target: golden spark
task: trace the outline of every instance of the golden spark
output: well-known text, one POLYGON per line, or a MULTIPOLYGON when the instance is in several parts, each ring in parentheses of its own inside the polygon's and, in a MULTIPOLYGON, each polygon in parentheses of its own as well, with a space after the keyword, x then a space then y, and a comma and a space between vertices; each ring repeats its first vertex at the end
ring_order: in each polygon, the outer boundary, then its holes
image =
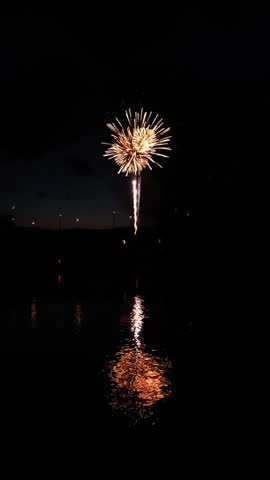
POLYGON ((105 151, 104 156, 114 160, 119 167, 118 173, 132 174, 139 175, 147 167, 151 169, 151 163, 161 166, 153 157, 157 156, 162 157, 169 157, 161 151, 171 150, 168 145, 171 137, 167 135, 171 128, 165 128, 163 120, 157 113, 154 118, 152 112, 148 113, 141 110, 133 115, 130 109, 125 112, 128 123, 127 127, 123 126, 120 121, 116 117, 116 123, 108 123, 107 125, 112 132, 113 143, 106 144, 110 147, 105 151))
POLYGON ((133 177, 132 186, 134 221, 134 232, 136 236, 138 228, 139 211, 140 207, 141 177, 142 171, 147 167, 152 170, 151 164, 155 164, 162 167, 153 157, 169 157, 164 152, 172 149, 168 146, 171 138, 168 134, 170 127, 165 128, 163 120, 158 114, 154 116, 152 112, 148 113, 141 110, 133 115, 130 109, 125 111, 127 122, 127 126, 124 127, 117 117, 115 123, 108 123, 107 125, 111 131, 113 142, 104 144, 109 145, 104 154, 104 156, 114 160, 119 168, 118 173, 124 173, 127 177, 130 173, 133 177))

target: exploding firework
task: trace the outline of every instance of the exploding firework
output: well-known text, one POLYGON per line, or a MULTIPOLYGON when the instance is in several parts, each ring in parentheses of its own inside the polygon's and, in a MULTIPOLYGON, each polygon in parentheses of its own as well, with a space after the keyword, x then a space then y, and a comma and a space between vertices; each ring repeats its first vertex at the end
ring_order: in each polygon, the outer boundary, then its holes
POLYGON ((157 114, 152 120, 152 112, 148 113, 141 109, 140 113, 136 112, 133 118, 130 110, 126 111, 126 117, 129 125, 125 128, 116 117, 117 124, 113 123, 106 124, 112 132, 113 141, 105 152, 104 156, 114 160, 119 167, 118 173, 132 174, 139 175, 147 167, 151 169, 151 163, 161 166, 157 161, 152 156, 169 157, 160 151, 164 150, 170 150, 168 144, 171 137, 166 135, 171 128, 164 128, 164 122, 157 114))
POLYGON ((162 167, 153 157, 169 157, 163 151, 171 150, 168 145, 171 137, 167 135, 171 128, 165 128, 163 120, 158 114, 153 116, 152 112, 148 113, 141 110, 135 113, 133 117, 131 110, 126 111, 127 127, 123 126, 117 117, 116 122, 107 124, 112 133, 113 142, 106 145, 110 145, 105 152, 104 156, 114 160, 119 168, 118 173, 125 173, 125 176, 132 175, 132 188, 134 219, 134 232, 137 234, 140 200, 141 176, 143 170, 148 167, 152 171, 151 163, 162 167))

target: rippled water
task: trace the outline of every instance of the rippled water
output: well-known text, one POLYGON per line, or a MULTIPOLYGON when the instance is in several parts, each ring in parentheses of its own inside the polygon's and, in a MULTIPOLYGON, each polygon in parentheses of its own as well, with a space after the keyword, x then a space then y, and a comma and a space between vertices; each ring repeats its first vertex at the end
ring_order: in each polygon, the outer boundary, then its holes
POLYGON ((156 403, 169 397, 172 393, 172 389, 170 377, 170 371, 172 365, 168 357, 159 355, 153 351, 147 349, 143 337, 143 332, 144 322, 147 321, 147 312, 142 297, 138 295, 134 297, 127 320, 122 326, 125 333, 125 340, 123 341, 113 357, 108 363, 106 370, 109 384, 108 393, 108 399, 113 409, 118 410, 127 415, 135 422, 150 416, 154 414, 154 407, 156 403))
POLYGON ((175 318, 180 312, 163 302, 153 302, 137 292, 132 296, 125 293, 120 297, 108 299, 102 302, 86 296, 72 297, 63 295, 39 296, 21 300, 14 303, 2 301, 0 309, 2 346, 4 350, 21 351, 62 351, 87 353, 92 370, 91 379, 92 399, 98 412, 105 422, 115 421, 128 426, 141 425, 161 425, 174 419, 178 409, 178 385, 187 367, 188 358, 185 339, 191 334, 192 322, 179 319, 180 330, 175 318))

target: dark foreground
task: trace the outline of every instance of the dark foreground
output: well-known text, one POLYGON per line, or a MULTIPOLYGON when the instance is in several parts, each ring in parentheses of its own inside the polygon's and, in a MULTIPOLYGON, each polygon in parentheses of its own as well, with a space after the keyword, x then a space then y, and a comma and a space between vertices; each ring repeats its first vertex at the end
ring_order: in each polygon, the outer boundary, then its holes
MULTIPOLYGON (((188 250, 178 266, 177 258, 164 253, 165 247, 158 242, 151 248, 139 248, 116 241, 111 249, 82 243, 80 250, 78 243, 69 241, 62 245, 41 241, 41 237, 25 247, 25 256, 12 253, 11 245, 7 246, 9 256, 5 260, 5 280, 2 284, 0 345, 1 351, 13 353, 7 368, 13 368, 15 393, 13 400, 31 392, 34 411, 44 402, 53 417, 56 413, 59 423, 65 422, 62 405, 73 410, 68 412, 68 423, 82 422, 101 432, 125 431, 162 432, 178 429, 180 424, 188 429, 191 412, 191 343, 193 316, 190 306, 191 292, 191 279, 188 250), (22 353, 28 353, 26 368, 21 363, 22 353)), ((11 241, 16 242, 18 238, 14 236, 11 241)))

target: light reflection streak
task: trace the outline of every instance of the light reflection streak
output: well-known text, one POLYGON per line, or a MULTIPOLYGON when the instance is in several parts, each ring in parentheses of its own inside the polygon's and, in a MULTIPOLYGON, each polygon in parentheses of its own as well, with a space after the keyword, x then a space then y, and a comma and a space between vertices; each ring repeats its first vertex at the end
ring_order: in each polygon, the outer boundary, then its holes
POLYGON ((81 328, 83 317, 83 312, 82 305, 80 303, 76 303, 78 304, 75 304, 74 313, 75 324, 77 329, 79 330, 81 328))
POLYGON ((140 295, 136 295, 134 299, 130 315, 130 328, 132 335, 131 341, 118 350, 114 358, 108 365, 108 374, 110 386, 109 402, 114 410, 118 410, 130 417, 134 423, 150 416, 154 413, 153 407, 158 402, 171 396, 171 384, 168 374, 171 367, 170 361, 166 358, 154 355, 146 350, 142 337, 142 331, 145 318, 147 318, 143 300, 140 295))
POLYGON ((36 326, 37 316, 37 306, 36 299, 34 298, 31 305, 31 321, 32 327, 34 327, 36 326))
POLYGON ((132 310, 130 315, 131 331, 134 337, 135 345, 137 349, 141 347, 141 333, 143 325, 143 320, 145 319, 145 315, 143 301, 139 295, 134 298, 134 302, 132 310))

